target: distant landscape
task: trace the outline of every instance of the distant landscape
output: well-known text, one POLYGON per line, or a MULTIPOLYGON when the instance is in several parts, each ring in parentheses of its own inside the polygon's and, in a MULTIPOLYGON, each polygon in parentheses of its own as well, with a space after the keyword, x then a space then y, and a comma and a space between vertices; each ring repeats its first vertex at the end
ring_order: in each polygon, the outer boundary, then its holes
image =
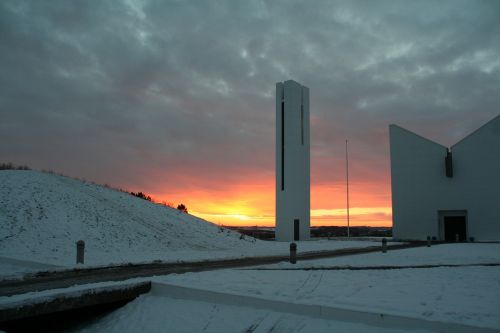
MULTIPOLYGON (((355 227, 350 227, 349 234, 350 237, 392 237, 392 227, 353 226, 355 227)), ((234 226, 225 227, 234 230, 246 235, 265 240, 275 240, 275 234, 274 227, 242 226, 244 227, 234 226)), ((311 227, 311 238, 318 238, 341 237, 348 237, 347 227, 343 226, 320 226, 318 227, 311 227)))

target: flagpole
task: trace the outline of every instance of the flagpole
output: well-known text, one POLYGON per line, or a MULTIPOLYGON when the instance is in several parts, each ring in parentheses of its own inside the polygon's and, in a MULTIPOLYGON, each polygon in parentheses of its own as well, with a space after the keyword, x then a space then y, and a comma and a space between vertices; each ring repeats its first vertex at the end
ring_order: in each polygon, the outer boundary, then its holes
POLYGON ((348 140, 346 140, 346 193, 347 213, 347 237, 350 238, 350 225, 349 206, 349 174, 348 155, 348 140))

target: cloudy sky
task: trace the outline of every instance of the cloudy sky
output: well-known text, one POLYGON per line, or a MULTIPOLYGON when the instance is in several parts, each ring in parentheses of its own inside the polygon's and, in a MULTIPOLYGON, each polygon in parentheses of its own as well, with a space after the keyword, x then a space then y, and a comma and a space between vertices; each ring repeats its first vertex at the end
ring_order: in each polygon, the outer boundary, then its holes
POLYGON ((274 224, 275 82, 293 79, 310 88, 312 213, 314 224, 342 224, 345 218, 345 140, 349 139, 351 200, 353 224, 391 225, 391 208, 388 127, 392 122, 448 146, 500 113, 500 1, 140 1, 34 1, 0 1, 0 161, 28 165, 36 169, 51 169, 65 174, 152 195, 157 201, 184 202, 193 213, 218 223, 274 224))

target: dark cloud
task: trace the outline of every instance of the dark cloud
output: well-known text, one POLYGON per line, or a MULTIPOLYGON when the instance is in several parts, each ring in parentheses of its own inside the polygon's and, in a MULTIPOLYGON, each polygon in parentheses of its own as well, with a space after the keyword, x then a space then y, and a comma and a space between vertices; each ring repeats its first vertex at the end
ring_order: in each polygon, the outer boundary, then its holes
POLYGON ((201 186, 221 187, 259 175, 272 176, 274 165, 274 83, 292 78, 311 88, 313 184, 340 180, 343 164, 345 138, 351 141, 354 175, 360 178, 386 181, 388 176, 388 123, 397 123, 449 145, 499 113, 500 97, 500 6, 498 1, 318 1, 314 2, 266 1, 17 1, 0 1, 0 155, 3 160, 54 169, 103 182, 147 187, 154 191, 167 184, 172 187, 201 186), (162 182, 149 180, 147 175, 160 176, 164 170, 167 179, 162 182))

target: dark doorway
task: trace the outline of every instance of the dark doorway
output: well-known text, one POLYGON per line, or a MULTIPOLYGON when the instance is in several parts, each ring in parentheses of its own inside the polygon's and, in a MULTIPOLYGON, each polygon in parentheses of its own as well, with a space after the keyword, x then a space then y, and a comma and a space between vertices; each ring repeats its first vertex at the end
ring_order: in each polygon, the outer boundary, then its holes
POLYGON ((294 219, 294 239, 295 241, 299 241, 300 236, 299 232, 301 230, 299 229, 300 223, 299 219, 294 219))
POLYGON ((444 229, 445 241, 454 242, 456 241, 456 235, 458 235, 459 241, 466 241, 466 216, 444 216, 443 219, 444 225, 444 229))

